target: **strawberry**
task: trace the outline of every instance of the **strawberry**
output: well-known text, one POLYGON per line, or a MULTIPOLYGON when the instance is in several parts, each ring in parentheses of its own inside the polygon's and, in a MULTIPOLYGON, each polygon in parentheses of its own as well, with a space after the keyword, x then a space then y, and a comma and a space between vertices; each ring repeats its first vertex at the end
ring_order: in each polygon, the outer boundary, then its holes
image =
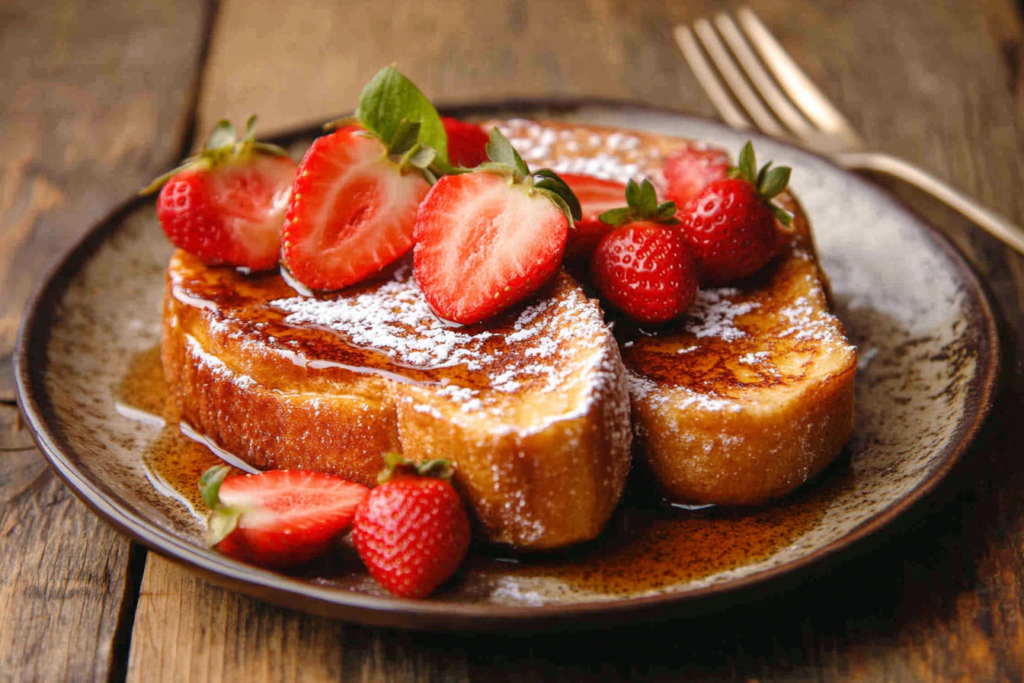
POLYGON ((658 204, 654 187, 646 178, 640 186, 631 180, 625 190, 628 206, 601 214, 601 220, 616 227, 601 240, 593 256, 591 271, 595 285, 607 301, 633 319, 643 323, 663 323, 677 317, 690 305, 697 291, 696 271, 689 249, 675 228, 675 206, 671 201, 658 204))
POLYGON ((341 121, 346 127, 314 141, 299 166, 284 225, 282 257, 292 276, 307 287, 322 290, 340 289, 369 277, 407 253, 413 246, 412 237, 417 208, 439 174, 454 172, 447 159, 447 143, 444 127, 435 109, 415 85, 391 66, 380 71, 362 91, 356 116, 341 121))
POLYGON ((486 147, 489 138, 487 133, 478 125, 464 122, 448 117, 441 117, 447 137, 448 156, 451 163, 457 166, 468 168, 475 167, 487 161, 486 147))
POLYGON ((281 148, 256 141, 254 135, 256 116, 248 119, 245 137, 239 141, 232 125, 227 120, 219 122, 207 140, 201 153, 186 160, 178 168, 155 181, 141 193, 148 194, 163 185, 157 203, 157 212, 162 228, 172 244, 193 254, 209 265, 229 265, 257 271, 275 268, 279 260, 282 223, 297 165, 281 148))
POLYGON ((663 171, 666 182, 665 197, 682 207, 695 197, 710 183, 728 177, 729 158, 726 152, 717 148, 709 147, 702 149, 694 147, 688 147, 671 154, 664 162, 663 171))
POLYGON ((562 174, 560 178, 568 184, 580 202, 581 210, 581 219, 575 222, 575 229, 569 233, 565 254, 566 260, 579 257, 589 259, 602 237, 613 228, 600 220, 599 216, 606 211, 622 206, 625 189, 625 185, 616 181, 600 179, 589 176, 574 174, 562 174))
POLYGON ((463 324, 476 323, 533 294, 557 269, 562 259, 568 232, 574 218, 579 218, 579 203, 569 188, 554 172, 546 169, 533 173, 496 127, 491 132, 488 154, 491 160, 470 173, 446 176, 435 185, 421 205, 415 223, 414 275, 429 305, 440 318, 463 324))
POLYGON ((267 471, 260 474, 228 477, 231 467, 220 465, 209 469, 198 483, 204 500, 210 509, 207 542, 229 556, 264 567, 277 569, 301 565, 323 554, 335 538, 351 524, 357 509, 368 498, 368 487, 331 475, 308 471, 267 471))
POLYGON ((791 170, 787 167, 771 168, 770 161, 758 173, 752 144, 748 142, 741 153, 739 167, 730 170, 730 178, 713 182, 687 204, 682 213, 680 230, 693 250, 702 282, 721 284, 751 276, 773 259, 782 246, 776 222, 789 226, 791 215, 770 201, 788 186, 791 170))
POLYGON ((462 501, 449 481, 452 471, 447 460, 437 460, 418 465, 406 461, 399 455, 391 453, 386 456, 387 468, 381 477, 381 483, 371 491, 366 503, 356 513, 353 531, 353 539, 358 553, 374 579, 397 597, 424 598, 455 573, 467 554, 471 538, 470 522, 462 501))

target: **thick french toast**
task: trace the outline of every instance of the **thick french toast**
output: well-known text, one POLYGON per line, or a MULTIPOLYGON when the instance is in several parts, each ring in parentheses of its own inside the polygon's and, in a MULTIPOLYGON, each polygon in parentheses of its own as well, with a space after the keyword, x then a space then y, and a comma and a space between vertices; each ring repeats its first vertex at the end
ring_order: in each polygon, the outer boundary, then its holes
POLYGON ((396 450, 415 460, 449 457, 457 468, 454 482, 476 519, 483 538, 529 550, 559 547, 591 539, 600 532, 619 500, 630 465, 630 423, 625 374, 617 345, 598 307, 568 275, 560 274, 530 303, 479 326, 449 328, 431 315, 406 262, 381 279, 320 298, 302 297, 277 274, 246 276, 228 268, 208 267, 184 251, 176 251, 168 269, 162 354, 165 373, 183 420, 227 450, 259 469, 316 469, 369 485, 376 483, 385 451, 396 450))
MULTIPOLYGON (((829 312, 826 278, 819 267, 807 218, 793 196, 784 193, 779 199, 794 215, 793 230, 781 254, 758 275, 733 287, 701 290, 684 317, 674 325, 645 331, 621 322, 617 331, 629 377, 636 456, 648 465, 663 493, 672 500, 687 503, 756 504, 787 494, 823 468, 841 451, 853 432, 856 349, 847 341, 840 321, 829 312)), ((589 126, 511 121, 497 123, 527 161, 563 172, 585 173, 625 181, 630 177, 648 176, 658 185, 665 182, 661 171, 664 158, 676 149, 693 143, 675 138, 589 126)))

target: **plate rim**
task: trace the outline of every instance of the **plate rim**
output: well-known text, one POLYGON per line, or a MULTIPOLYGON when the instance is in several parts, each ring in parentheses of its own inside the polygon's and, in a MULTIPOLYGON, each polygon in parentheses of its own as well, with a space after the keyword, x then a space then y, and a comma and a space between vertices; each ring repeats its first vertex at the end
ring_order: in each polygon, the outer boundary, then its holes
MULTIPOLYGON (((438 631, 477 629, 543 628, 600 615, 611 620, 668 610, 681 617, 684 605, 705 602, 761 586, 819 564, 884 529, 933 491, 970 447, 989 414, 996 397, 1002 362, 998 327, 987 288, 967 257, 940 231, 886 190, 808 150, 750 131, 748 136, 813 156, 849 180, 892 203, 940 249, 952 263, 969 300, 968 317, 974 325, 979 365, 968 386, 964 417, 942 450, 940 462, 906 495, 836 539, 792 561, 739 578, 713 583, 683 592, 669 591, 648 596, 530 606, 438 602, 374 596, 315 584, 247 565, 198 547, 123 508, 100 489, 62 453, 59 430, 47 420, 44 383, 50 312, 74 275, 81 270, 125 217, 154 198, 137 196, 127 199, 90 227, 51 266, 34 291, 22 317, 14 353, 15 377, 19 404, 39 450, 71 491, 102 519, 147 548, 219 584, 280 605, 367 625, 438 631)), ((626 100, 548 97, 483 101, 438 108, 447 115, 470 115, 596 108, 650 112, 716 128, 734 135, 735 131, 720 122, 671 109, 626 100)), ((301 126, 273 135, 273 141, 284 144, 321 133, 319 127, 301 126)))

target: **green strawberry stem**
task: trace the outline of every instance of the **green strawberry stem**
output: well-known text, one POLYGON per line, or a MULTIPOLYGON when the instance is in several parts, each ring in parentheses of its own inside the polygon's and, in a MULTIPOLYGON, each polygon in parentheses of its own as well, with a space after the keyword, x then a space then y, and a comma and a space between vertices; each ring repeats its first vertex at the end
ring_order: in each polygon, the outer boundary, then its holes
POLYGON ((485 146, 489 160, 477 167, 478 171, 494 173, 508 177, 513 183, 528 186, 530 194, 540 194, 556 204, 563 212, 568 220, 570 229, 574 227, 574 222, 582 218, 582 211, 578 198, 566 182, 551 169, 541 169, 532 173, 528 166, 506 137, 496 127, 491 129, 489 143, 485 146))
POLYGON ((627 206, 606 211, 599 216, 599 220, 608 225, 619 227, 629 223, 642 221, 673 225, 679 222, 675 217, 677 207, 673 201, 667 201, 659 204, 657 200, 656 191, 653 184, 645 177, 639 186, 632 178, 627 183, 625 194, 627 206))
POLYGON ((226 506, 219 500, 219 491, 225 479, 231 473, 232 469, 229 465, 216 465, 207 470, 200 479, 198 485, 204 502, 210 510, 207 522, 207 530, 206 541, 211 547, 217 545, 235 529, 244 511, 239 509, 226 506))
POLYGON ((785 190, 788 185, 791 174, 791 169, 785 166, 772 168, 772 162, 768 162, 758 171, 755 154, 751 141, 747 141, 740 153, 738 165, 730 168, 728 173, 730 178, 740 178, 748 181, 756 188, 758 196, 765 202, 779 221, 785 226, 789 227, 794 216, 771 200, 785 190))
POLYGON ((449 459, 435 459, 422 462, 417 462, 405 459, 403 455, 393 451, 385 453, 385 469, 378 475, 378 484, 382 484, 400 476, 407 476, 411 475, 449 480, 454 474, 454 469, 449 459))
POLYGON ((185 159, 179 166, 154 180, 150 185, 140 191, 139 195, 148 195, 158 190, 163 184, 182 171, 201 166, 211 168, 232 159, 243 158, 252 154, 264 154, 272 156, 287 156, 287 151, 276 145, 256 141, 255 134, 257 117, 254 113, 247 119, 245 135, 239 140, 234 127, 226 118, 217 123, 205 142, 201 152, 185 159))

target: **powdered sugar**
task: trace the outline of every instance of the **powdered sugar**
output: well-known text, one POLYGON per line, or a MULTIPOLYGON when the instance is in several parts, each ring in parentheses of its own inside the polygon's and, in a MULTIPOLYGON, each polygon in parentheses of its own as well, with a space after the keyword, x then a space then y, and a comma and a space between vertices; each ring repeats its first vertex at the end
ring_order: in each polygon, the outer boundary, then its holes
POLYGON ((735 302, 731 299, 740 294, 738 290, 732 288, 700 289, 687 312, 686 330, 699 339, 709 337, 731 341, 745 337, 746 333, 735 325, 736 319, 752 312, 761 306, 757 302, 735 302))

